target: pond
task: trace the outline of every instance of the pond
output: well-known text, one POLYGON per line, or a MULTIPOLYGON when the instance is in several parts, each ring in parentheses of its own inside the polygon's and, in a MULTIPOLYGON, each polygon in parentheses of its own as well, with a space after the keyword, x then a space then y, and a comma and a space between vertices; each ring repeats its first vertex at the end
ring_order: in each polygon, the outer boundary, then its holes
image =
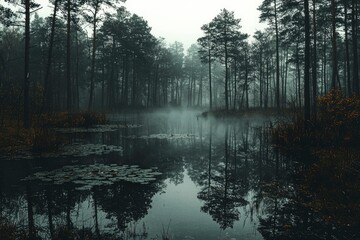
POLYGON ((148 113, 109 115, 109 125, 86 130, 82 129, 64 130, 58 129, 58 133, 67 139, 68 145, 62 147, 56 152, 9 160, 0 161, 0 218, 18 226, 42 239, 70 239, 85 239, 85 235, 98 239, 232 239, 248 239, 252 240, 269 239, 353 239, 354 233, 328 223, 317 213, 307 208, 298 181, 302 167, 296 157, 280 153, 277 149, 272 147, 267 129, 275 119, 254 115, 238 119, 219 120, 199 118, 200 111, 168 111, 148 113))

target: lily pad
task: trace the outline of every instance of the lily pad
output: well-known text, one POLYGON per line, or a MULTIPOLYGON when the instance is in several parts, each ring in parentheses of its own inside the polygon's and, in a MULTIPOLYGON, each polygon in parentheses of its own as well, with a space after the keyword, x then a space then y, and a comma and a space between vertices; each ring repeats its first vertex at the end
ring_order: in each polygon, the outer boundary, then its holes
POLYGON ((48 157, 46 158, 55 157, 66 157, 70 156, 75 157, 83 157, 91 155, 106 155, 112 153, 118 153, 122 155, 124 149, 120 146, 109 145, 99 144, 86 144, 74 143, 76 144, 68 145, 63 147, 60 152, 42 154, 42 157, 48 157))
POLYGON ((125 181, 142 184, 148 184, 151 182, 156 180, 156 176, 161 175, 161 173, 152 169, 142 169, 137 165, 131 165, 133 166, 112 164, 110 165, 99 164, 95 165, 86 165, 64 166, 63 168, 51 171, 38 172, 21 180, 24 181, 39 181, 45 184, 56 184, 54 185, 72 184, 76 185, 76 189, 80 191, 83 190, 88 190, 96 186, 108 186, 121 181, 125 181))

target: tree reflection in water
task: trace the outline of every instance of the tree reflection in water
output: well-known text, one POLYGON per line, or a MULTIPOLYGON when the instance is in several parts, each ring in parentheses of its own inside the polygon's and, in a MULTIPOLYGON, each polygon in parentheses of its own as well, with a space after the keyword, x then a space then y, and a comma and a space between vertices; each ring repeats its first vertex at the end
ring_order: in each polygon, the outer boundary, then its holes
MULTIPOLYGON (((120 239, 126 235, 146 239, 155 238, 146 234, 148 227, 139 227, 146 218, 163 223, 168 223, 169 219, 154 219, 150 210, 161 193, 167 194, 168 186, 184 186, 184 178, 188 176, 195 186, 193 201, 198 201, 196 207, 199 213, 191 212, 200 216, 210 229, 216 225, 238 239, 247 238, 238 233, 252 227, 261 234, 251 235, 252 239, 265 239, 269 240, 288 239, 359 239, 358 231, 326 222, 320 212, 313 211, 307 204, 310 198, 302 189, 304 180, 303 173, 307 167, 300 164, 291 157, 271 146, 267 124, 262 120, 220 121, 198 119, 191 117, 179 115, 171 119, 166 115, 155 117, 148 116, 140 122, 145 127, 133 129, 121 129, 117 132, 76 135, 81 141, 121 146, 123 150, 123 156, 110 156, 67 159, 37 160, 30 164, 21 162, 0 163, 0 227, 6 223, 14 223, 19 230, 17 236, 26 236, 21 239, 34 239, 38 237, 45 239, 120 239), (97 164, 95 163, 127 165, 138 165, 145 169, 155 167, 163 174, 150 184, 146 185, 127 182, 117 182, 111 185, 94 187, 90 190, 79 191, 73 184, 58 185, 30 182, 26 185, 19 180, 37 171, 57 169, 70 164, 97 164), (160 139, 146 137, 158 134, 170 136, 160 139), (185 138, 170 138, 175 134, 183 134, 185 138)), ((170 231, 183 228, 176 225, 173 220, 170 231)), ((178 206, 180 211, 187 206, 178 206)), ((186 231, 186 235, 197 235, 186 231)), ((161 235, 161 230, 155 234, 161 235)))
POLYGON ((235 183, 237 179, 236 178, 231 170, 234 164, 231 163, 229 158, 231 147, 229 143, 229 127, 226 127, 225 132, 224 155, 225 163, 220 163, 213 167, 212 166, 212 125, 210 125, 209 148, 209 161, 207 175, 207 183, 198 194, 198 198, 204 202, 204 204, 201 208, 201 210, 211 215, 214 220, 219 224, 222 229, 233 227, 234 222, 239 220, 240 213, 238 208, 247 204, 247 202, 240 193, 244 190, 239 185, 235 183))

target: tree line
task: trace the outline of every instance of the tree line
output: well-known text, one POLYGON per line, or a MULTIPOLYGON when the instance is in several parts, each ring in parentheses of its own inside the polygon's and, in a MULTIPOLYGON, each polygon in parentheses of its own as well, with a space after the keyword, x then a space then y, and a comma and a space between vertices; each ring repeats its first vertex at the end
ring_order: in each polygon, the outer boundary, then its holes
POLYGON ((24 126, 30 126, 30 113, 61 111, 77 111, 81 109, 115 111, 124 108, 175 106, 199 107, 207 106, 211 109, 239 110, 252 107, 265 108, 286 108, 290 107, 305 108, 305 118, 310 119, 311 113, 316 114, 316 97, 337 88, 347 95, 359 95, 359 63, 358 59, 359 3, 355 0, 332 0, 330 4, 323 0, 264 0, 259 7, 260 21, 269 23, 265 29, 256 31, 252 37, 241 31, 241 20, 235 17, 234 12, 224 9, 208 23, 202 26, 203 35, 185 52, 183 44, 178 41, 168 45, 164 39, 153 36, 147 21, 140 16, 131 13, 121 5, 122 1, 90 0, 52 0, 52 15, 41 18, 35 11, 42 6, 34 1, 8 1, 10 5, 0 5, 0 101, 2 114, 23 115, 24 126))

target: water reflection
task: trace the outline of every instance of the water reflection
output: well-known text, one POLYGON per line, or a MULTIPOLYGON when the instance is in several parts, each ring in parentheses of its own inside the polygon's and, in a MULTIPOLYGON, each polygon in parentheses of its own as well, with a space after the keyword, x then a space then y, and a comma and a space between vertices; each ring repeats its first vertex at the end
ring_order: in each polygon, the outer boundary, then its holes
POLYGON ((207 175, 207 180, 198 195, 198 198, 204 202, 204 204, 201 208, 201 210, 211 215, 214 220, 219 224, 222 229, 232 228, 235 221, 239 220, 240 214, 238 208, 247 204, 247 201, 242 197, 247 193, 247 189, 244 189, 245 185, 237 179, 236 172, 236 159, 234 163, 229 159, 231 154, 231 145, 229 144, 230 138, 228 125, 225 129, 224 157, 224 162, 219 163, 212 168, 213 163, 211 162, 212 154, 212 127, 210 124, 209 151, 209 157, 208 170, 202 174, 207 175))
POLYGON ((161 239, 166 236, 175 239, 328 239, 335 236, 339 239, 356 236, 357 232, 345 233, 324 222, 319 214, 310 211, 306 204, 306 196, 301 190, 299 177, 302 167, 290 158, 272 147, 269 142, 269 135, 265 130, 269 120, 254 116, 250 118, 233 121, 220 121, 197 118, 195 112, 165 112, 159 113, 110 116, 114 123, 141 125, 143 127, 122 127, 115 131, 70 134, 72 142, 87 144, 102 144, 122 147, 122 154, 91 155, 84 157, 64 157, 0 162, 0 222, 14 224, 19 230, 17 234, 24 239, 35 239, 39 236, 43 239, 161 239), (94 185, 91 189, 79 191, 75 184, 40 184, 35 181, 21 182, 22 179, 36 172, 60 169, 64 166, 95 165, 138 165, 145 170, 155 167, 164 175, 157 176, 155 181, 145 184, 122 181, 118 181, 108 185, 94 185))

